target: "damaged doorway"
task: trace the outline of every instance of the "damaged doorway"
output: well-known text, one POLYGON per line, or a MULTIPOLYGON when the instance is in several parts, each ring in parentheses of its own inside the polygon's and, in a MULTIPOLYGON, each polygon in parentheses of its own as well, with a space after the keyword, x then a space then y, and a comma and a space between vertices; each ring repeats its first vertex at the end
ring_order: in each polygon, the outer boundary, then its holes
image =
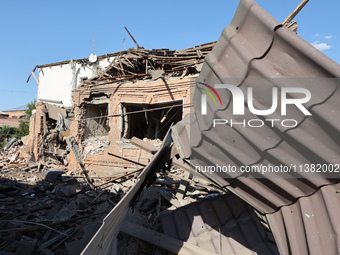
POLYGON ((171 125, 177 123, 182 119, 183 109, 183 100, 178 100, 164 103, 150 104, 145 104, 123 103, 122 106, 123 117, 122 118, 122 133, 121 137, 124 138, 129 139, 135 136, 141 139, 145 138, 152 139, 160 139, 162 141, 171 125))
POLYGON ((100 104, 87 104, 86 107, 86 112, 85 117, 86 121, 85 134, 84 133, 85 138, 96 137, 108 136, 108 135, 110 128, 108 124, 108 119, 107 117, 109 113, 108 110, 108 103, 102 103, 100 104))

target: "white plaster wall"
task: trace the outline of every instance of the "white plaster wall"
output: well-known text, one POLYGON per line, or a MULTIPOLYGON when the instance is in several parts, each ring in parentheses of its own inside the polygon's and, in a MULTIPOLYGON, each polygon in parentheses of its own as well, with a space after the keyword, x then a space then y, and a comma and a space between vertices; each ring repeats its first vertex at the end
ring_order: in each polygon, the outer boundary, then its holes
POLYGON ((99 61, 95 64, 82 66, 81 63, 73 63, 74 71, 72 67, 71 62, 67 64, 41 68, 39 71, 39 77, 38 96, 37 94, 38 101, 42 100, 62 101, 62 104, 54 103, 56 105, 68 107, 73 106, 72 97, 72 90, 79 86, 82 77, 86 77, 90 78, 94 76, 99 66, 104 69, 112 62, 114 58, 112 57, 109 59, 105 58, 104 60, 99 61), (74 84, 74 72, 76 79, 74 84))

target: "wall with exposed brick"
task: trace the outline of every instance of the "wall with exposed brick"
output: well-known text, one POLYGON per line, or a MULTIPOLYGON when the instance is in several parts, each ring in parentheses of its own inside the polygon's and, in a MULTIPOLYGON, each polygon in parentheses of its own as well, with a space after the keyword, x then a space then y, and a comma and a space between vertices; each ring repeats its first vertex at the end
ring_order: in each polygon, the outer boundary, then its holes
MULTIPOLYGON (((105 83, 93 86, 86 86, 78 88, 73 92, 73 100, 75 104, 75 114, 76 124, 72 125, 71 132, 78 133, 78 142, 80 143, 84 136, 83 132, 85 131, 84 127, 85 105, 98 96, 106 95, 110 98, 109 103, 109 116, 108 121, 110 129, 107 137, 111 144, 103 151, 95 155, 88 155, 85 161, 85 166, 91 171, 95 171, 99 174, 110 175, 136 166, 136 165, 107 154, 110 153, 142 163, 146 165, 152 155, 129 143, 128 139, 123 139, 121 129, 123 124, 122 109, 122 104, 126 103, 143 104, 155 104, 169 102, 175 102, 178 100, 183 100, 182 117, 190 112, 190 106, 191 101, 190 90, 195 84, 195 76, 180 79, 179 77, 169 79, 165 81, 161 79, 154 81, 147 81, 129 82, 121 84, 113 83, 105 83)), ((159 146, 161 142, 156 140, 144 139, 150 143, 159 146)))
MULTIPOLYGON (((182 118, 190 112, 191 96, 190 90, 195 84, 195 76, 181 78, 178 77, 165 80, 159 79, 155 81, 148 80, 135 82, 128 82, 120 84, 107 82, 96 86, 88 86, 80 87, 74 90, 72 96, 74 103, 74 120, 71 124, 69 134, 73 135, 78 143, 84 154, 87 145, 84 142, 88 136, 86 127, 88 120, 95 111, 89 111, 89 105, 93 103, 93 108, 99 105, 103 107, 102 99, 106 97, 108 108, 105 118, 109 127, 108 133, 106 137, 97 137, 99 140, 104 138, 109 145, 104 149, 94 154, 88 154, 84 160, 85 166, 90 172, 93 171, 98 175, 103 176, 113 176, 142 166, 122 159, 120 157, 147 165, 152 155, 131 144, 128 139, 122 137, 122 127, 128 123, 122 114, 124 108, 124 104, 136 104, 151 105, 156 108, 160 106, 168 107, 174 103, 183 102, 181 108, 182 118), (108 155, 110 153, 117 156, 108 155)), ((30 138, 28 144, 28 150, 33 155, 36 160, 42 159, 44 155, 45 140, 49 133, 47 115, 47 110, 45 104, 38 102, 36 105, 36 109, 30 120, 30 138)), ((80 167, 71 154, 68 158, 68 169, 73 170, 80 167)), ((142 139, 156 146, 160 146, 161 142, 159 139, 154 140, 147 138, 142 139)), ((168 116, 167 121, 171 121, 173 116, 168 116)), ((95 126, 93 120, 91 126, 95 126)), ((136 128, 140 128, 136 122, 136 128)), ((164 108, 166 113, 168 108, 164 108)))
POLYGON ((46 108, 44 104, 40 102, 36 103, 36 108, 32 113, 30 120, 29 140, 27 146, 30 153, 36 159, 34 160, 39 160, 40 158, 43 154, 43 138, 47 131, 46 122, 46 113, 45 115, 46 108))

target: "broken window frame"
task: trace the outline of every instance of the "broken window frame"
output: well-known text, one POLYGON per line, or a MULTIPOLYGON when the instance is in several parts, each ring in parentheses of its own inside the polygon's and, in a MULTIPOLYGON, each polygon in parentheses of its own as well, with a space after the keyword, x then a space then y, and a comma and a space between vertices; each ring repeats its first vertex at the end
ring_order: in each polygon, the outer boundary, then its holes
POLYGON ((149 104, 133 102, 122 102, 120 105, 121 118, 120 119, 120 135, 121 139, 130 139, 134 136, 143 139, 145 138, 153 140, 160 139, 162 141, 167 131, 170 127, 172 123, 176 123, 183 118, 183 109, 184 99, 179 99, 172 101, 166 101, 158 102, 153 104, 149 104), (140 125, 138 127, 134 126, 137 121, 140 125), (155 110, 151 110, 163 107, 167 107, 167 108, 155 110), (143 127, 144 131, 136 130, 143 127), (145 122, 143 121, 142 116, 144 113, 145 119, 144 117, 145 122), (180 107, 176 106, 180 104, 180 107), (138 117, 135 116, 138 114, 138 117))
POLYGON ((110 113, 110 104, 108 99, 107 102, 97 102, 94 100, 92 100, 91 103, 87 103, 85 107, 86 109, 85 118, 86 120, 84 136, 85 139, 92 137, 97 137, 108 136, 111 128, 110 128, 108 116, 110 113), (89 112, 89 110, 98 111, 99 114, 95 114, 89 112), (90 125, 95 125, 94 122, 97 122, 97 129, 96 127, 93 131, 93 127, 90 125), (92 109, 89 108, 91 107, 92 109))

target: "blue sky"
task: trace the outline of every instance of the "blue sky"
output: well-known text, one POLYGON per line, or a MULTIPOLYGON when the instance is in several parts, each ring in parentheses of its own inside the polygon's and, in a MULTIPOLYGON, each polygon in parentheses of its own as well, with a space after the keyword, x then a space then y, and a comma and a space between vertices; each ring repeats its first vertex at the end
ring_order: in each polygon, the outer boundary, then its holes
MULTIPOLYGON (((0 29, 1 33, 0 48, 1 52, 0 71, 0 111, 24 105, 36 99, 37 85, 33 77, 28 84, 26 81, 34 66, 67 60, 88 57, 92 51, 93 36, 95 39, 95 54, 100 55, 119 51, 136 46, 125 31, 124 26, 128 28, 139 44, 148 49, 156 48, 181 49, 217 40, 223 28, 229 24, 234 14, 238 4, 238 0, 210 1, 193 0, 155 1, 120 1, 106 0, 94 1, 64 0, 54 1, 38 0, 34 1, 18 0, 1 0, 0 29)), ((310 1, 296 18, 299 25, 298 33, 302 38, 316 46, 335 61, 340 63, 340 19, 338 13, 340 9, 340 0, 327 0, 325 1, 310 1)), ((275 1, 271 0, 259 0, 256 2, 281 23, 294 9, 302 0, 275 1)))

